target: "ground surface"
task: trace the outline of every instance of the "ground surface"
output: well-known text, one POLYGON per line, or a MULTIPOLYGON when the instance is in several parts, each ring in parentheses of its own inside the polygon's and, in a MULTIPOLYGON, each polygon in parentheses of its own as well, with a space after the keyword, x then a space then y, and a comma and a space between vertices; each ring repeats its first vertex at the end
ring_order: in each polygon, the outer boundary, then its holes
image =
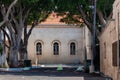
POLYGON ((37 69, 33 70, 20 72, 6 72, 0 71, 0 80, 104 80, 106 79, 98 75, 94 74, 90 74, 81 72, 77 72, 73 69, 63 69, 63 71, 58 71, 55 69, 37 69))

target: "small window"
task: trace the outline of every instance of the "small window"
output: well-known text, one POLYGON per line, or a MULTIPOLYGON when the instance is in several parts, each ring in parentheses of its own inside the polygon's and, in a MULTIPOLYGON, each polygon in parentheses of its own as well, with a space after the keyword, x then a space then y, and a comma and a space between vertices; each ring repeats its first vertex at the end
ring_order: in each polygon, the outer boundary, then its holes
POLYGON ((71 55, 75 55, 76 50, 76 46, 74 42, 73 41, 70 45, 70 53, 71 55))
POLYGON ((59 45, 56 41, 56 43, 54 43, 53 47, 54 55, 59 55, 59 45))
MULTIPOLYGON (((112 62, 113 66, 117 66, 119 65, 117 64, 118 62, 120 67, 120 50, 119 53, 119 57, 118 56, 117 52, 118 54, 117 50, 118 44, 116 40, 113 44, 112 42, 112 62), (119 63, 117 59, 119 58, 119 59, 119 63)), ((119 51, 120 49, 120 44, 119 45, 119 51)), ((119 42, 120 43, 120 39, 119 42)))
POLYGON ((36 53, 37 55, 41 55, 42 53, 42 44, 41 43, 37 43, 36 46, 36 53))
POLYGON ((117 66, 117 41, 113 43, 112 46, 112 62, 113 66, 117 66))

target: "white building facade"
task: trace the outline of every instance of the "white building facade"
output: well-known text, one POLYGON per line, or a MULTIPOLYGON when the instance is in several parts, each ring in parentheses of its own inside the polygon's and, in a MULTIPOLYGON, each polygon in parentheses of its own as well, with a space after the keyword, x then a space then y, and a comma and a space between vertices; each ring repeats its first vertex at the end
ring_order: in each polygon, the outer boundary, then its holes
POLYGON ((83 42, 84 36, 84 32, 83 28, 81 28, 78 26, 73 26, 61 24, 57 25, 53 24, 49 25, 43 24, 44 25, 40 25, 35 28, 32 33, 29 40, 28 45, 28 58, 32 60, 32 63, 37 63, 35 62, 42 64, 68 64, 79 63, 83 63, 84 59, 84 49, 83 45, 84 46, 83 42))
MULTIPOLYGON (((31 62, 34 64, 73 64, 84 63, 85 57, 85 47, 87 47, 87 59, 91 59, 90 43, 90 36, 91 36, 88 29, 86 27, 82 27, 74 25, 68 25, 64 23, 60 22, 60 20, 62 17, 55 15, 57 14, 53 12, 46 20, 47 21, 43 22, 34 28, 28 42, 28 58, 33 61, 31 62), (89 40, 86 39, 88 39, 89 37, 89 40)), ((29 31, 29 28, 28 29, 29 31)))

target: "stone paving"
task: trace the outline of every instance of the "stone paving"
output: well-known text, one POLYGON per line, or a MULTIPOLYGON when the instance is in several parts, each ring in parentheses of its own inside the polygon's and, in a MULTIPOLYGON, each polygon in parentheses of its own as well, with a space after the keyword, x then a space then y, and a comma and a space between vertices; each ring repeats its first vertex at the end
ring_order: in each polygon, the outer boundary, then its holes
POLYGON ((73 70, 68 70, 58 71, 54 69, 39 69, 37 70, 24 71, 20 72, 9 72, 1 71, 0 74, 0 80, 104 80, 106 79, 98 75, 94 74, 90 74, 81 72, 77 72, 73 70))

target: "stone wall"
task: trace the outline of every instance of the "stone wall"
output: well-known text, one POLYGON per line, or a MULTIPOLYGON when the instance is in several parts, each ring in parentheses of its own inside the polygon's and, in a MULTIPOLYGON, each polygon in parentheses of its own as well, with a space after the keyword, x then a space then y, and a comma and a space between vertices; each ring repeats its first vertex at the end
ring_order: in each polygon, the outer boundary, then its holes
POLYGON ((113 80, 117 80, 117 76, 118 70, 117 66, 113 66, 113 56, 112 49, 112 45, 116 40, 117 42, 117 35, 116 28, 114 20, 112 21, 110 21, 107 25, 100 37, 100 68, 102 69, 100 69, 103 74, 104 72, 104 74, 113 78, 113 80))
POLYGON ((109 76, 113 78, 113 80, 120 80, 120 66, 118 66, 119 61, 120 63, 119 58, 120 60, 118 50, 117 48, 118 46, 116 47, 117 53, 116 51, 117 56, 116 59, 117 65, 115 66, 113 62, 114 62, 114 60, 115 56, 113 51, 112 49, 114 41, 115 43, 116 41, 118 45, 118 40, 120 40, 120 0, 115 0, 114 4, 113 5, 113 15, 112 19, 115 19, 112 21, 110 21, 104 30, 100 37, 100 49, 101 53, 100 51, 101 66, 101 72, 105 73, 104 74, 109 76))

